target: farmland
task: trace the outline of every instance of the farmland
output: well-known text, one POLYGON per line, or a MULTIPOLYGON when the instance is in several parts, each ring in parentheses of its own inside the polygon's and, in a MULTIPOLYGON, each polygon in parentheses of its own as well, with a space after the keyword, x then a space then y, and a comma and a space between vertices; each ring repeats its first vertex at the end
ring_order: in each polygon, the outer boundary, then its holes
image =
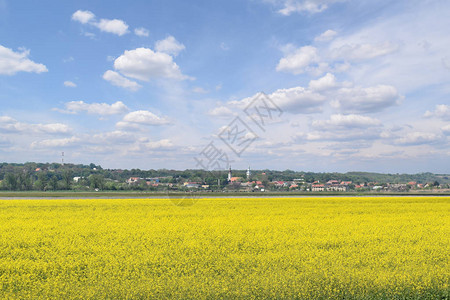
POLYGON ((175 205, 168 199, 76 199, 0 200, 0 298, 66 298, 70 299, 127 298, 267 298, 304 299, 308 298, 383 299, 401 298, 446 299, 450 298, 450 197, 301 197, 295 198, 201 198, 192 205, 175 205))

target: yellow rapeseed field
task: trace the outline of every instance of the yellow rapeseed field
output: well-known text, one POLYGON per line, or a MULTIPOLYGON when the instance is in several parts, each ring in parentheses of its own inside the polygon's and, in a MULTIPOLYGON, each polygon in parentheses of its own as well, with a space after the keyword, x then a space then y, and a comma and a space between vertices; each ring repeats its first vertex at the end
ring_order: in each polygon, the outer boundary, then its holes
POLYGON ((450 197, 305 197, 301 198, 230 198, 200 199, 192 206, 177 206, 167 199, 93 199, 57 200, 0 200, 0 299, 16 299, 60 298, 67 299, 153 299, 157 298, 202 299, 238 298, 319 299, 450 299, 450 197))

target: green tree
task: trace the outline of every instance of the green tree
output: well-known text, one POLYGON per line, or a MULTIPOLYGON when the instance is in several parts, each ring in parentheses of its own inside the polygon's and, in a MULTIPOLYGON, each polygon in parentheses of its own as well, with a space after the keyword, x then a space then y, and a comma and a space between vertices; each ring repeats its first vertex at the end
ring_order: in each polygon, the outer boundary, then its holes
POLYGON ((18 189, 21 190, 31 190, 33 185, 32 178, 30 173, 26 172, 26 173, 19 174, 18 179, 18 189))
POLYGON ((71 189, 71 185, 73 180, 73 172, 70 170, 65 170, 63 173, 63 177, 64 189, 69 190, 71 189))
POLYGON ((48 181, 48 178, 46 174, 44 173, 39 173, 38 178, 38 179, 34 184, 35 188, 39 190, 44 191, 46 189, 48 181))
POLYGON ((49 188, 53 190, 57 190, 58 188, 58 179, 56 175, 52 175, 48 183, 49 188))
POLYGON ((97 174, 93 174, 88 177, 89 181, 90 181, 90 185, 92 189, 104 189, 105 184, 105 180, 103 175, 97 174))
POLYGON ((5 176, 5 185, 7 189, 12 190, 17 190, 18 188, 18 181, 16 175, 12 173, 7 173, 5 176))

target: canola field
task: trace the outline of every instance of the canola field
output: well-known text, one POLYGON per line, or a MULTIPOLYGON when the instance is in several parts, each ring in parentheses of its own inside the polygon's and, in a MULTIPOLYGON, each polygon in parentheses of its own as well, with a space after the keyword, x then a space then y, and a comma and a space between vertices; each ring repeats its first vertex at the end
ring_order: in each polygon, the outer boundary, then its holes
POLYGON ((200 199, 190 206, 176 205, 167 199, 0 200, 0 299, 263 299, 450 299, 450 197, 306 197, 301 198, 230 198, 200 199))

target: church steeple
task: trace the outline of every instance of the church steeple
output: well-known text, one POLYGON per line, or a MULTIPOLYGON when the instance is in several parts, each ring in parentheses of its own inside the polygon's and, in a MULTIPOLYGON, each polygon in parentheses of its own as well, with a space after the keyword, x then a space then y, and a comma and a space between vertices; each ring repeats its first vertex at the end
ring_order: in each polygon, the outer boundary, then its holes
POLYGON ((250 169, 250 165, 247 170, 246 175, 247 180, 250 180, 251 173, 250 169))

